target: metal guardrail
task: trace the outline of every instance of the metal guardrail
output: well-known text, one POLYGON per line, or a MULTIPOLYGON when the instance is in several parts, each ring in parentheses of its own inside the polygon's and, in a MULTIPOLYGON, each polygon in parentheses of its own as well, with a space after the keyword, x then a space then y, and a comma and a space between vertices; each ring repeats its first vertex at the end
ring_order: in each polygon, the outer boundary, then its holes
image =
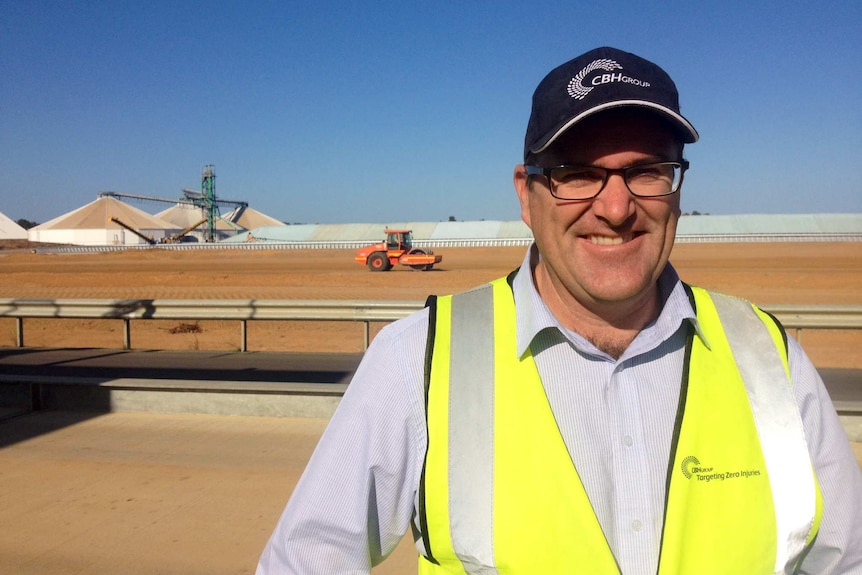
POLYGON ((131 320, 236 320, 240 322, 240 351, 247 351, 247 322, 255 320, 298 320, 364 322, 363 350, 368 347, 371 324, 375 322, 390 322, 406 316, 422 307, 424 302, 338 300, 110 300, 84 299, 15 299, 0 299, 0 317, 17 318, 16 345, 25 348, 23 319, 30 318, 118 319, 123 321, 123 349, 131 349, 131 320))
POLYGON ((777 304, 764 307, 764 309, 776 317, 788 329, 862 329, 862 306, 814 305, 783 305, 777 304))
MULTIPOLYGON (((132 349, 130 324, 132 320, 236 320, 240 322, 240 351, 247 351, 247 322, 257 320, 297 320, 363 322, 364 326, 363 350, 369 345, 371 324, 377 322, 392 322, 422 308, 423 302, 407 301, 311 300, 110 300, 86 299, 0 299, 0 317, 17 319, 16 342, 18 347, 24 347, 24 318, 91 319, 116 319, 124 322, 123 348, 132 349)), ((771 305, 764 309, 777 317, 788 330, 796 330, 798 339, 802 330, 817 329, 862 329, 862 306, 810 305, 771 305)))

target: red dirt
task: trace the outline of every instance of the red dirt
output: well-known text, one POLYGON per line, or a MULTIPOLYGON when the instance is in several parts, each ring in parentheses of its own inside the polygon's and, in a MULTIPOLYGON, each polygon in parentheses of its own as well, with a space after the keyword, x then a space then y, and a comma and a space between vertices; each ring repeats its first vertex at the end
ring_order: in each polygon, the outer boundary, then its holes
MULTIPOLYGON (((429 294, 443 294, 466 289, 508 273, 520 263, 526 248, 452 248, 436 250, 444 260, 429 273, 398 267, 386 273, 374 273, 355 263, 351 250, 211 250, 179 251, 160 249, 96 253, 34 253, 26 248, 0 250, 0 298, 56 299, 73 298, 123 299, 331 299, 423 301, 429 294)), ((744 297, 767 307, 771 304, 815 304, 862 305, 862 242, 813 243, 677 244, 672 259, 682 278, 690 283, 744 297)), ((304 350, 355 351, 361 348, 361 324, 314 324, 307 322, 250 322, 248 348, 259 350, 304 350)), ((176 321, 142 321, 133 323, 133 346, 163 349, 237 349, 239 329, 235 322, 200 322, 201 332, 178 330, 176 321)), ((116 320, 25 320, 25 343, 34 346, 118 347, 122 341, 122 324, 116 320)), ((818 365, 838 367, 862 367, 855 351, 862 343, 862 335, 854 331, 805 332, 806 347, 818 365)), ((0 318, 0 345, 15 345, 14 320, 0 318)))

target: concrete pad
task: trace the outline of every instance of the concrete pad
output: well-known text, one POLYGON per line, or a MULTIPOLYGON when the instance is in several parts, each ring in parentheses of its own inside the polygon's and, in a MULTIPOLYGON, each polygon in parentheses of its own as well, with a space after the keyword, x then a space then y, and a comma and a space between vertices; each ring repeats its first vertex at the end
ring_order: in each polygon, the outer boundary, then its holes
MULTIPOLYGON (((65 412, 42 412, 0 420, 0 524, 4 525, 0 546, 0 572, 21 575, 143 575, 250 574, 328 420, 324 419, 129 413, 93 414, 65 412)), ((372 571, 376 575, 416 573, 416 552, 408 534, 388 560, 372 571)), ((853 443, 854 451, 862 466, 862 443, 853 443)))
MULTIPOLYGON (((254 573, 258 557, 328 420, 230 416, 117 413, 103 415, 63 412, 43 412, 0 421, 0 524, 6 526, 0 542, 0 572, 24 575, 108 574, 115 575, 254 573)), ((377 574, 416 573, 416 560, 411 541, 405 540, 391 559, 373 572, 377 574)))

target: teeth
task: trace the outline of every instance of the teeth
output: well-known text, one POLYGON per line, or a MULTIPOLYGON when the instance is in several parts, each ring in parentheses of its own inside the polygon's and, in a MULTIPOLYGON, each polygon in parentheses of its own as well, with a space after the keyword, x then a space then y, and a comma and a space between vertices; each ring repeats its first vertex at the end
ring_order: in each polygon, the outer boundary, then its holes
POLYGON ((621 236, 610 237, 606 236, 592 235, 588 237, 592 244, 603 245, 615 245, 624 243, 628 239, 621 236))

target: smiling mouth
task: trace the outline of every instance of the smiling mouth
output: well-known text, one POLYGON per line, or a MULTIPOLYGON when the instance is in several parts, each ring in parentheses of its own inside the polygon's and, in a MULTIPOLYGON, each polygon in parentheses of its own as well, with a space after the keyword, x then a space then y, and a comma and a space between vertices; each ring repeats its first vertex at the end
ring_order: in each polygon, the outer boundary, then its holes
POLYGON ((594 245, 617 245, 629 242, 634 238, 634 234, 627 234, 620 236, 613 236, 591 235, 586 238, 594 245))

